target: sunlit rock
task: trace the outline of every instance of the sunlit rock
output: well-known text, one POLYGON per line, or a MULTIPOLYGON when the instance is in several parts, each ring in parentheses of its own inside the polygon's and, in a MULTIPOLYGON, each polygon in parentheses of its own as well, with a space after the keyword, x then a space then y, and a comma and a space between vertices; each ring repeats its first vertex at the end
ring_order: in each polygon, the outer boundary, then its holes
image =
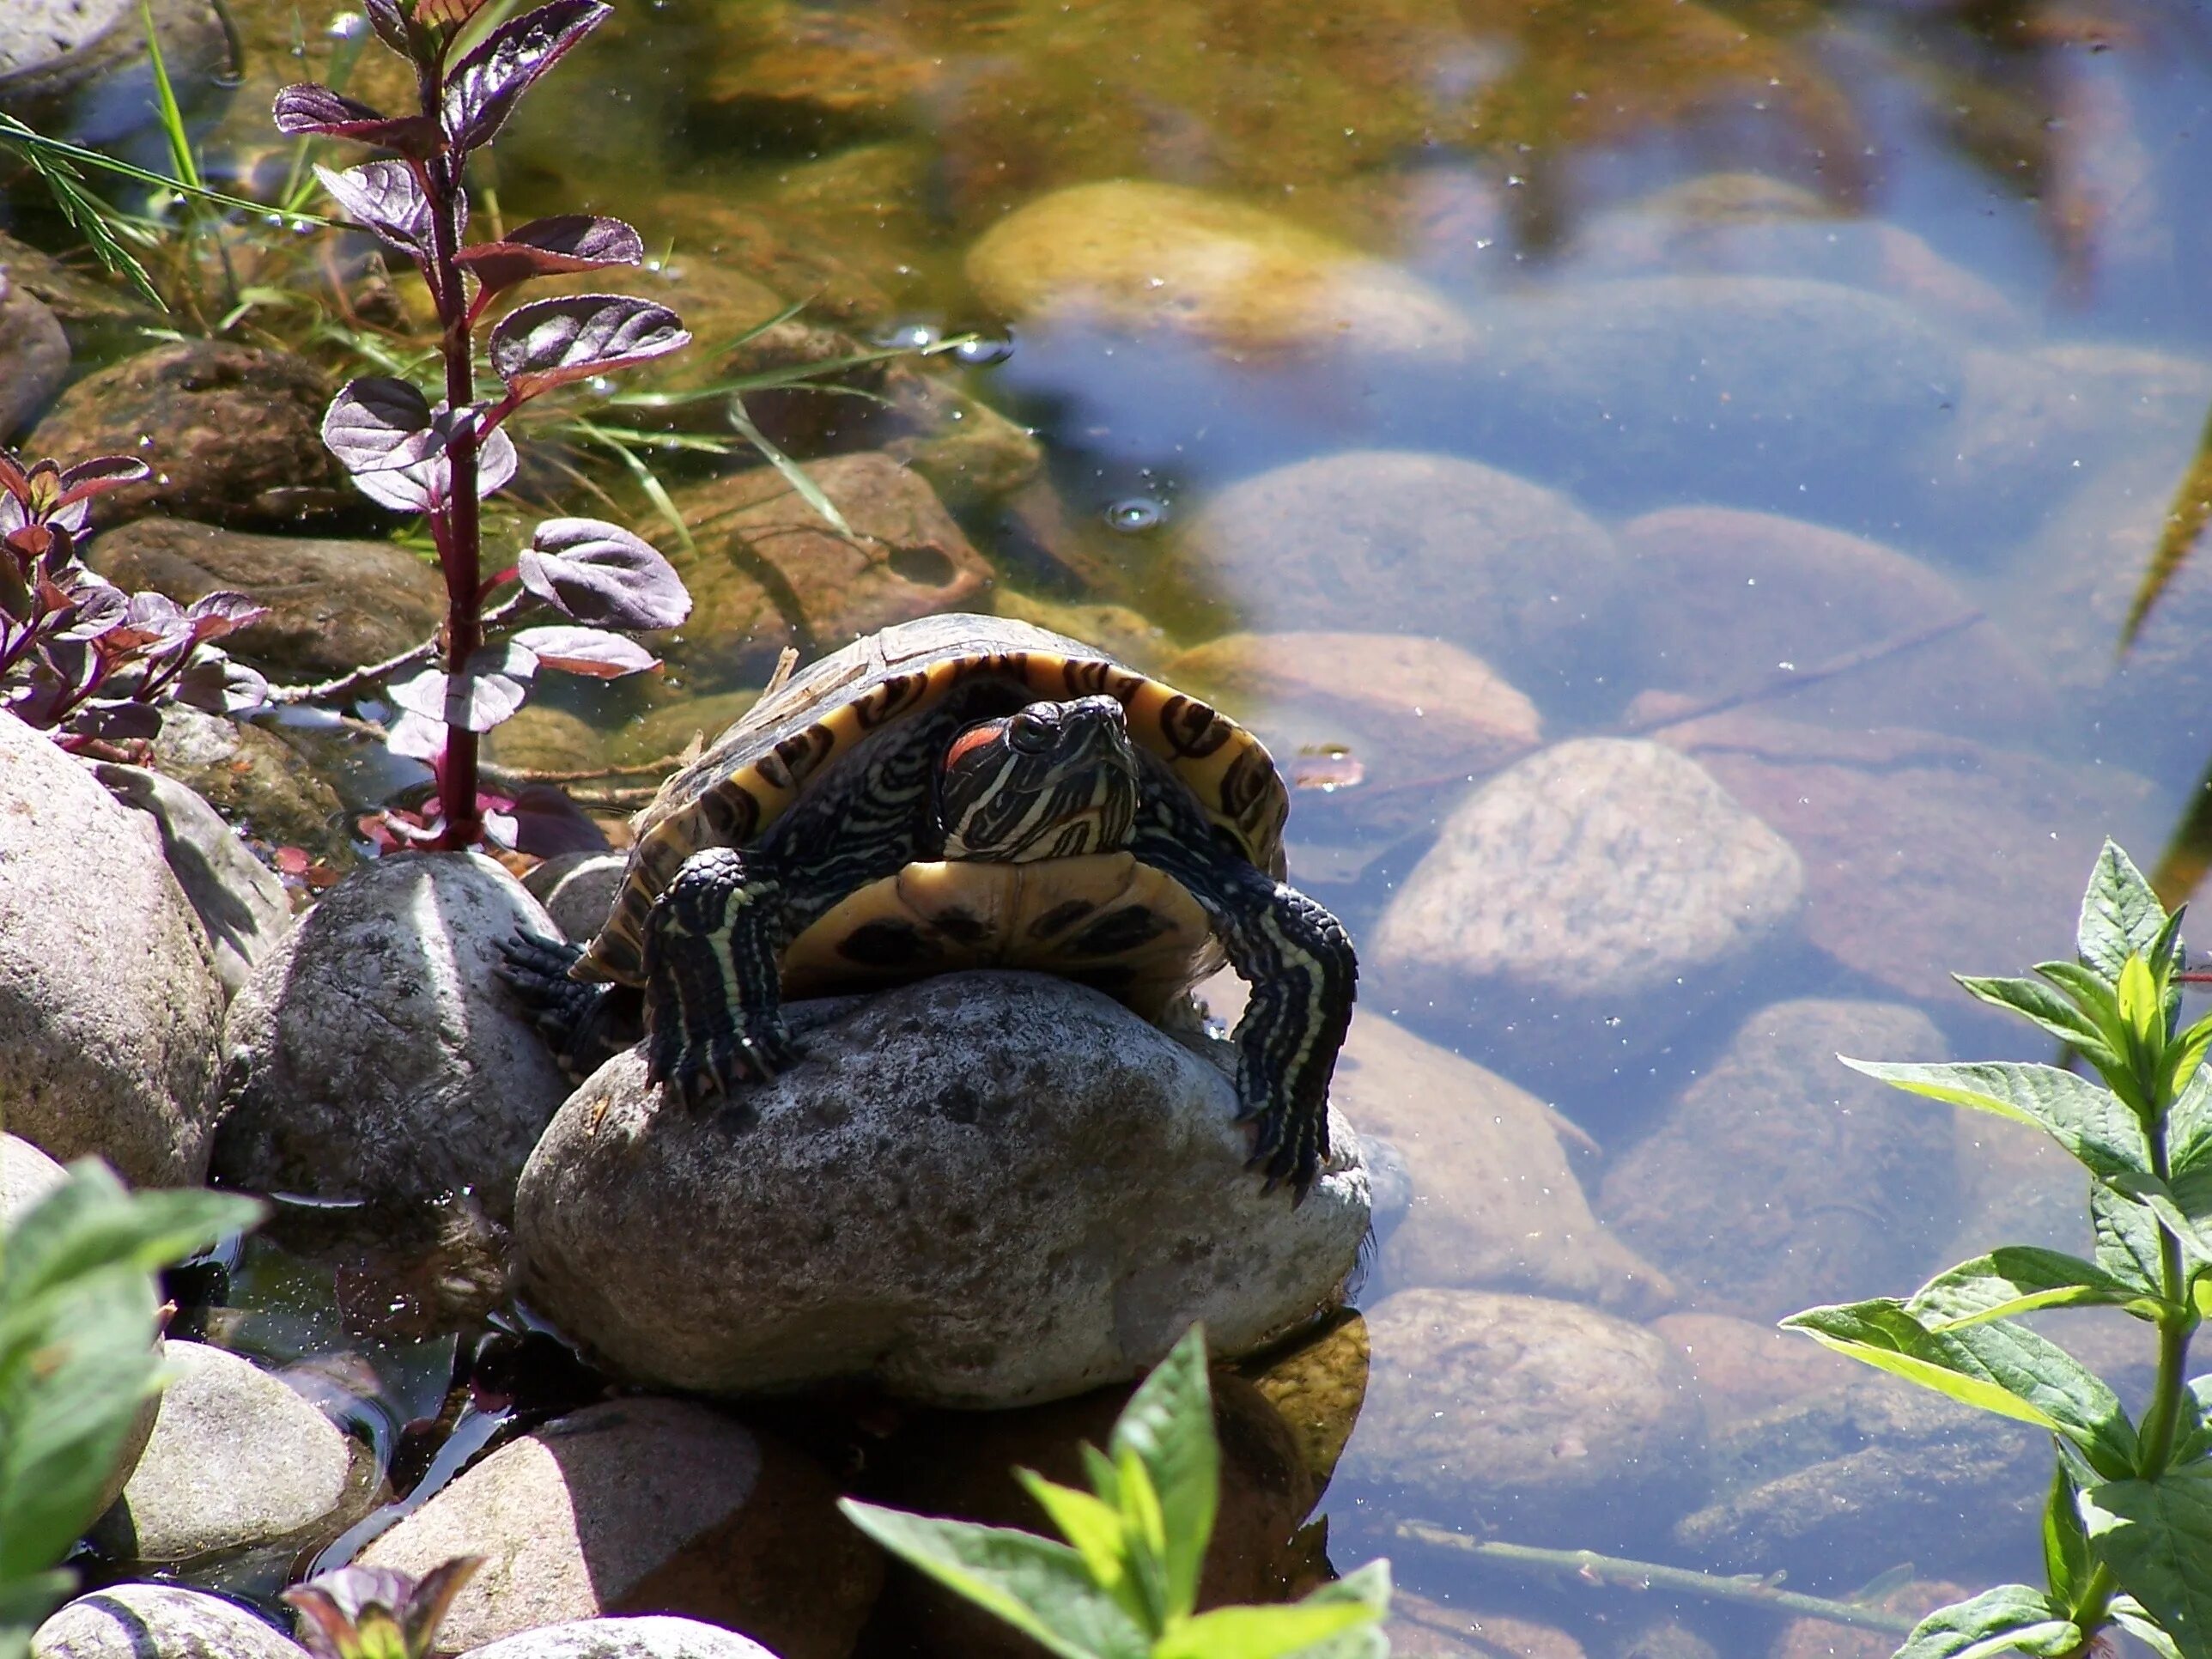
POLYGON ((943 975, 865 1000, 797 1006, 792 1012, 802 1061, 726 1105, 690 1111, 646 1085, 636 1050, 612 1059, 561 1110, 532 1157, 517 1199, 517 1234, 530 1300, 620 1372, 657 1385, 732 1394, 849 1377, 925 1402, 978 1407, 1044 1401, 1129 1377, 1158 1360, 1198 1318, 1220 1356, 1250 1352, 1331 1305, 1352 1269, 1369 1217, 1367 1183, 1340 1120, 1331 1135, 1339 1152, 1302 1206, 1244 1169, 1252 1145, 1229 1079, 1208 1051, 1184 1046, 1093 990, 1043 975, 994 972, 943 975))
POLYGON ((171 1583, 129 1583, 77 1597, 52 1614, 31 1636, 30 1659, 304 1659, 305 1650, 245 1607, 224 1597, 171 1583))
POLYGON ((1342 350, 1393 356, 1449 358, 1467 340, 1467 325, 1448 302, 1408 274, 1270 211, 1228 197, 1167 184, 1125 180, 1073 186, 1033 200, 995 223, 969 249, 965 269, 981 298, 1000 314, 1033 326, 1087 324, 1121 331, 1166 330, 1231 353, 1297 355, 1342 350))
POLYGON ((580 1620, 537 1627, 469 1650, 460 1659, 780 1659, 778 1656, 748 1638, 719 1626, 690 1619, 653 1615, 638 1617, 580 1620))
POLYGON ((603 927, 623 883, 628 866, 627 855, 610 853, 591 854, 567 854, 545 861, 524 879, 526 889, 543 903, 563 939, 580 943, 591 939, 603 927))
POLYGON ((782 1659, 846 1659, 881 1582, 881 1557, 836 1513, 831 1477, 805 1454, 702 1405, 640 1396, 598 1405, 552 1421, 490 1453, 362 1552, 362 1565, 420 1574, 457 1554, 483 1554, 488 1561, 462 1590, 441 1628, 441 1650, 472 1650, 545 1626, 621 1613, 672 1613, 714 1624, 754 1638, 782 1659))
POLYGON ((416 1206, 449 1194, 471 1193, 495 1220, 510 1213, 514 1182, 543 1127, 570 1086, 496 972, 501 945, 521 927, 543 933, 551 927, 544 911, 506 871, 482 854, 423 854, 392 856, 365 866, 320 899, 233 1002, 223 1035, 222 1112, 215 1166, 224 1181, 255 1190, 295 1193, 380 1206, 416 1206))
POLYGON ((1668 1269, 1693 1307, 1771 1321, 1812 1305, 1850 1300, 1872 1285, 1911 1286, 1943 1265, 1934 1254, 1947 1235, 1956 1198, 1952 1108, 1908 1096, 1844 1067, 1836 1055, 1935 1061, 1948 1058, 1948 1044, 1924 1013, 1897 1004, 1808 999, 1773 1003, 1747 1018, 1725 1053, 1702 1070, 1646 1136, 1614 1157, 1597 1195, 1597 1211, 1625 1238, 1668 1269), (1714 1180, 1715 1149, 1725 1147, 1729 1179, 1714 1180))
POLYGON ((177 87, 185 89, 235 68, 224 10, 210 0, 156 0, 145 15, 130 0, 11 0, 0 13, 0 110, 40 130, 88 144, 104 145, 153 125, 155 106, 144 29, 150 20, 167 70, 177 87))
POLYGON ((1400 1291, 1366 1311, 1372 1356, 1366 1401, 1337 1481, 1389 1518, 1428 1518, 1526 1543, 1628 1552, 1662 1536, 1671 1519, 1701 1499, 1707 1488, 1704 1419, 1686 1367, 1668 1343, 1652 1332, 1583 1305, 1536 1297, 1455 1290, 1400 1291))
POLYGON ((1509 1072, 1595 1078, 1659 1048, 1692 1020, 1725 1003, 1758 966, 1792 944, 1806 874, 1791 847, 1704 770, 1656 743, 1585 738, 1540 751, 1482 785, 1445 819, 1435 845, 1399 887, 1366 946, 1382 1003, 1417 1026, 1457 1032, 1474 1011, 1509 1072))
POLYGON ((216 1110, 213 1089, 222 993, 203 928, 167 866, 154 821, 116 802, 83 765, 9 714, 0 713, 0 1091, 9 1127, 58 1159, 99 1154, 135 1184, 187 1185, 204 1176, 216 1110))
POLYGON ((1057 600, 1032 595, 999 583, 989 594, 993 614, 1038 626, 1080 641, 1141 672, 1154 672, 1173 651, 1173 643, 1164 629, 1137 611, 1123 605, 1057 600))
MULTIPOLYGON (((1182 547, 1193 571, 1255 632, 1322 630, 1386 634, 1412 628, 1475 652, 1543 708, 1583 708, 1618 699, 1601 681, 1613 656, 1609 631, 1629 570, 1607 532, 1565 496, 1482 465, 1445 456, 1387 451, 1351 451, 1288 465, 1243 479, 1214 496, 1189 526, 1182 547)), ((1309 672, 1326 676, 1329 665, 1316 663, 1309 672)))

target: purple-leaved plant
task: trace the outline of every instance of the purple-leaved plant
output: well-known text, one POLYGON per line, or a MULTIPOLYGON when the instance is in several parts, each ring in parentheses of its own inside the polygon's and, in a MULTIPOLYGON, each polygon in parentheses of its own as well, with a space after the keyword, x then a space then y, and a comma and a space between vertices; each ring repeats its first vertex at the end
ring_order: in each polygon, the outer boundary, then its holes
POLYGON ((347 171, 315 170, 347 217, 412 260, 426 281, 439 320, 445 380, 438 398, 398 378, 356 378, 338 392, 324 419, 323 439, 366 495, 394 511, 426 514, 447 589, 447 617, 434 646, 375 667, 400 712, 389 728, 388 745, 434 767, 441 813, 419 836, 445 848, 467 848, 485 838, 485 814, 477 786, 478 737, 519 710, 539 668, 611 678, 659 666, 649 652, 605 629, 665 629, 682 623, 691 603, 677 573, 650 544, 614 524, 580 518, 542 522, 514 563, 485 574, 480 549, 480 502, 512 479, 517 456, 503 423, 527 401, 556 387, 673 352, 690 339, 673 311, 637 297, 596 294, 535 301, 509 309, 489 328, 485 351, 504 392, 479 403, 476 358, 477 333, 494 303, 531 278, 641 262, 639 234, 617 219, 573 215, 537 219, 493 241, 466 245, 468 156, 493 140, 531 86, 611 13, 599 0, 553 0, 496 27, 456 55, 484 0, 365 0, 376 35, 415 67, 420 111, 392 118, 319 84, 293 85, 276 95, 273 116, 283 133, 355 140, 392 153, 347 171), (550 608, 565 621, 491 635, 530 606, 550 608), (402 681, 391 676, 435 657, 436 663, 402 681), (517 590, 488 613, 487 600, 510 584, 517 590))

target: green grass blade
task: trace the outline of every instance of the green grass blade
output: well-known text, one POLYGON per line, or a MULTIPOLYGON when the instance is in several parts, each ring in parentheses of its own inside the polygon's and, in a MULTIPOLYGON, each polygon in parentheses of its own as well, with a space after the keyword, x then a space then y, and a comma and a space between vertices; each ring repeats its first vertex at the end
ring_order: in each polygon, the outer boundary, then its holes
POLYGON ((193 190, 204 190, 204 182, 164 57, 152 10, 151 0, 139 0, 140 15, 156 94, 157 112, 179 182, 193 190))
POLYGON ((738 398, 730 399, 729 418, 733 428, 744 436, 832 528, 842 536, 857 540, 857 535, 818 485, 794 462, 763 434, 738 398))

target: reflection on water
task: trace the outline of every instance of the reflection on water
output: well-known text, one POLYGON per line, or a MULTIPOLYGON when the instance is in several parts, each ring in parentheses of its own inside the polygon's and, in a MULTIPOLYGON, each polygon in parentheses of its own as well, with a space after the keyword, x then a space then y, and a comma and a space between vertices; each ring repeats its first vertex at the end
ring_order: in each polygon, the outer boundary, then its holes
MULTIPOLYGON (((2212 559, 2184 566, 2124 661, 2114 647, 2212 398, 2205 281, 2212 25, 2193 7, 2018 0, 1891 8, 1789 0, 1389 0, 1349 8, 1285 0, 919 0, 871 7, 629 3, 610 46, 565 69, 568 102, 539 104, 497 158, 501 210, 586 205, 638 220, 687 298, 719 295, 734 325, 786 298, 878 340, 992 330, 959 356, 970 440, 993 410, 1036 430, 930 476, 958 520, 903 586, 1069 628, 1221 700, 1265 734, 1298 783, 1291 868, 1364 942, 1364 996, 1338 1094, 1413 1195, 1376 1254, 1355 1358, 1264 1376, 1261 1387, 1326 1419, 1367 1401, 1322 1504, 1340 1559, 1392 1550, 1413 1597, 1405 1651, 1766 1648, 1771 1623, 1687 1601, 1658 1633, 1584 1586, 1497 1577, 1394 1539, 1401 1519, 1765 1575, 1839 1594, 1910 1561, 1923 1579, 2030 1571, 2044 1449, 2032 1436, 1866 1378, 1765 1328, 1801 1304, 1893 1290, 2002 1237, 2072 1241, 2079 1194, 2033 1139, 1942 1117, 1842 1073, 1830 1056, 2029 1054, 1948 988, 1950 969, 2005 972, 2065 950, 2071 908, 2100 836, 2153 853, 2212 751, 2212 559)), ((677 653, 713 707, 579 700, 539 716, 571 764, 680 750, 692 724, 720 725, 784 642, 745 598, 729 633, 677 653)), ((258 1255, 245 1277, 265 1358, 313 1352, 340 1323, 258 1255)), ((295 72, 276 8, 242 6, 255 78, 216 132, 253 165, 259 91, 295 72)), ((444 1351, 369 1355, 392 1425, 435 1413, 444 1351)), ((850 595, 807 592, 799 642, 834 644, 850 595)))

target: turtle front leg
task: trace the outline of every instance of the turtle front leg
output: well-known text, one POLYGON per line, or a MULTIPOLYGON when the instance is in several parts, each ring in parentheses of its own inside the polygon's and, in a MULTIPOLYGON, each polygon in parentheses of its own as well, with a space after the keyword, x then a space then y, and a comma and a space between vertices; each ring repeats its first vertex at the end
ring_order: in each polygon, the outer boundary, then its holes
POLYGON ((692 854, 656 902, 646 924, 644 946, 647 1079, 668 1085, 693 1103, 749 1080, 767 1080, 797 1060, 797 1053, 781 1015, 779 960, 786 927, 783 888, 770 866, 732 848, 712 848, 692 854))

